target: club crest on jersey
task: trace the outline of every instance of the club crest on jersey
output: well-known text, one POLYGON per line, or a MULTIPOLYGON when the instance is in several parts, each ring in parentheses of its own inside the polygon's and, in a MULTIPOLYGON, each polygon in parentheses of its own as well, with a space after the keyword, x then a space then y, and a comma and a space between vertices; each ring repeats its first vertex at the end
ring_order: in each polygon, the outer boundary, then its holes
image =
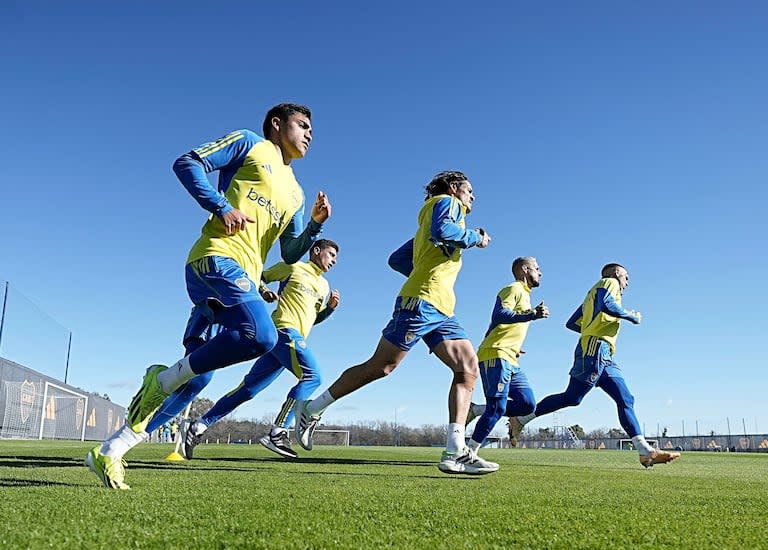
POLYGON ((598 373, 592 373, 590 376, 590 381, 593 383, 595 383, 598 378, 598 373))
POLYGON ((497 390, 498 392, 502 392, 504 389, 504 385, 503 383, 499 383, 497 386, 497 390))
POLYGON ((235 280, 235 285, 239 288, 244 292, 249 292, 251 289, 251 281, 246 277, 241 277, 235 280))
POLYGON ((298 347, 303 349, 306 348, 306 342, 302 340, 300 341, 298 341, 297 344, 298 347))
POLYGON ((412 342, 416 339, 416 335, 413 331, 408 331, 405 335, 405 342, 406 344, 410 344, 412 342))

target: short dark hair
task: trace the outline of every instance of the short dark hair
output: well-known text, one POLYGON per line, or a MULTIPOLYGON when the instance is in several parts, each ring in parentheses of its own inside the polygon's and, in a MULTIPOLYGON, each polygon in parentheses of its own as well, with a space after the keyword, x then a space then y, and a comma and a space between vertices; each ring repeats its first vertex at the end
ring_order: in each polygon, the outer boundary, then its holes
POLYGON ((292 114, 299 113, 304 115, 311 120, 311 112, 309 108, 303 105, 290 103, 281 103, 271 108, 265 116, 262 128, 263 136, 265 139, 269 139, 269 134, 271 130, 271 119, 277 117, 282 121, 287 121, 292 114))
POLYGON ((522 267, 532 263, 535 257, 518 257, 513 261, 512 266, 512 272, 516 279, 522 274, 521 271, 522 267))
POLYGON ((312 245, 313 248, 318 247, 321 251, 326 248, 331 247, 335 249, 338 254, 339 246, 336 242, 329 239, 321 239, 317 241, 312 245))
POLYGON ((434 176, 430 182, 425 187, 426 196, 425 200, 441 194, 447 194, 451 184, 455 184, 459 186, 463 183, 468 181, 467 175, 459 171, 442 171, 434 176))
POLYGON ((614 271, 618 268, 627 269, 623 265, 616 263, 609 263, 602 267, 601 274, 602 277, 611 277, 614 275, 614 271))

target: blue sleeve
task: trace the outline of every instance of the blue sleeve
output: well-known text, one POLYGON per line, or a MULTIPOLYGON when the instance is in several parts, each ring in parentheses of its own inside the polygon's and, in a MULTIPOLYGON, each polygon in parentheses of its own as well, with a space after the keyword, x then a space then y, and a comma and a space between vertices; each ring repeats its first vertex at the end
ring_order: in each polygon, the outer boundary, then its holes
POLYGON ((481 235, 475 230, 468 230, 460 226, 459 223, 464 217, 458 202, 449 197, 447 197, 436 202, 433 208, 431 227, 431 232, 432 240, 438 243, 460 248, 468 248, 477 245, 482 239, 481 235))
POLYGON ((328 306, 320 311, 317 315, 314 324, 316 325, 326 320, 336 309, 328 306))
POLYGON ((582 306, 579 306, 567 321, 565 326, 570 330, 579 333, 581 332, 581 328, 580 324, 583 316, 582 310, 582 306))
POLYGON ((292 264, 298 261, 312 246, 317 241, 319 236, 322 231, 322 225, 310 219, 303 231, 299 232, 303 225, 304 205, 302 205, 290 221, 284 232, 280 236, 280 246, 282 259, 288 264, 292 264))
POLYGON ((211 185, 206 174, 218 170, 237 167, 241 165, 250 149, 263 138, 248 130, 240 130, 231 133, 216 141, 202 145, 178 158, 174 163, 173 170, 182 184, 192 197, 206 210, 217 215, 221 215, 233 209, 222 192, 211 185))
POLYGON ((627 310, 618 304, 616 302, 610 292, 603 288, 598 288, 596 292, 596 304, 598 304, 601 311, 612 316, 628 320, 633 322, 637 322, 637 317, 633 315, 627 310))
POLYGON ((535 319, 535 311, 521 312, 516 312, 503 307, 501 299, 497 296, 495 304, 492 312, 491 323, 492 328, 500 324, 510 324, 531 321, 535 319))
POLYGON ((407 277, 409 276, 413 269, 413 239, 411 239, 391 254, 388 260, 388 264, 391 268, 407 277))

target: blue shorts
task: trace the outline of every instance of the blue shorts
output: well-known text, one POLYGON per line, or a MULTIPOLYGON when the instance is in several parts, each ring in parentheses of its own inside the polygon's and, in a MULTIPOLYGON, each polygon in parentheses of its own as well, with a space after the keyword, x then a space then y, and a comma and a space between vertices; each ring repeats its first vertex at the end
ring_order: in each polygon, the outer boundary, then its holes
POLYGON ((529 383, 527 377, 520 367, 516 366, 501 358, 497 358, 479 362, 479 365, 485 398, 505 398, 509 396, 510 386, 513 380, 516 387, 524 386, 528 387, 529 383))
POLYGON ((610 345, 606 342, 597 338, 590 338, 588 342, 586 352, 582 351, 581 343, 578 344, 574 355, 574 364, 569 374, 573 378, 590 386, 594 387, 606 369, 619 366, 614 364, 612 357, 610 345))
POLYGON ((382 332, 384 338, 404 351, 409 351, 422 338, 431 351, 442 341, 468 339, 468 335, 460 325, 455 316, 449 317, 440 312, 432 305, 426 301, 410 298, 397 297, 392 318, 382 332))
POLYGON ((208 256, 187 264, 185 271, 188 294, 192 302, 200 309, 200 313, 209 319, 213 319, 213 314, 210 308, 209 301, 213 300, 224 306, 229 307, 246 302, 263 300, 258 290, 258 284, 253 282, 239 264, 234 259, 218 256, 208 256))

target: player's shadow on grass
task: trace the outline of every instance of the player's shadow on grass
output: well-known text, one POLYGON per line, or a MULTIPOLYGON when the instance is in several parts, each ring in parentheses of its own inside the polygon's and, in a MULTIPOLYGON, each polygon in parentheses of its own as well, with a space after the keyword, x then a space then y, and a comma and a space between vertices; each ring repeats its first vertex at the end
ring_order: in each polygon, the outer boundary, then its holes
POLYGON ((84 467, 84 460, 80 458, 50 457, 32 456, 15 456, 11 457, 0 457, 0 467, 23 468, 80 467, 84 467))
POLYGON ((66 486, 71 487, 76 486, 75 484, 52 481, 22 479, 0 478, 0 487, 18 488, 39 487, 43 487, 66 486))
POLYGON ((381 465, 404 466, 435 466, 436 462, 420 461, 391 460, 336 458, 324 457, 300 457, 295 459, 274 457, 255 456, 253 457, 231 457, 201 458, 201 460, 208 460, 220 462, 277 463, 316 464, 351 465, 381 465))
MULTIPOLYGON (((178 470, 211 471, 221 471, 223 468, 211 466, 210 468, 204 464, 211 461, 204 459, 199 460, 180 462, 169 463, 169 462, 138 460, 140 461, 128 461, 127 470, 171 470, 169 471, 178 470)), ((262 470, 267 469, 255 467, 247 468, 226 467, 227 471, 253 472, 261 469, 262 470)), ((217 463, 221 459, 216 459, 217 463)))

